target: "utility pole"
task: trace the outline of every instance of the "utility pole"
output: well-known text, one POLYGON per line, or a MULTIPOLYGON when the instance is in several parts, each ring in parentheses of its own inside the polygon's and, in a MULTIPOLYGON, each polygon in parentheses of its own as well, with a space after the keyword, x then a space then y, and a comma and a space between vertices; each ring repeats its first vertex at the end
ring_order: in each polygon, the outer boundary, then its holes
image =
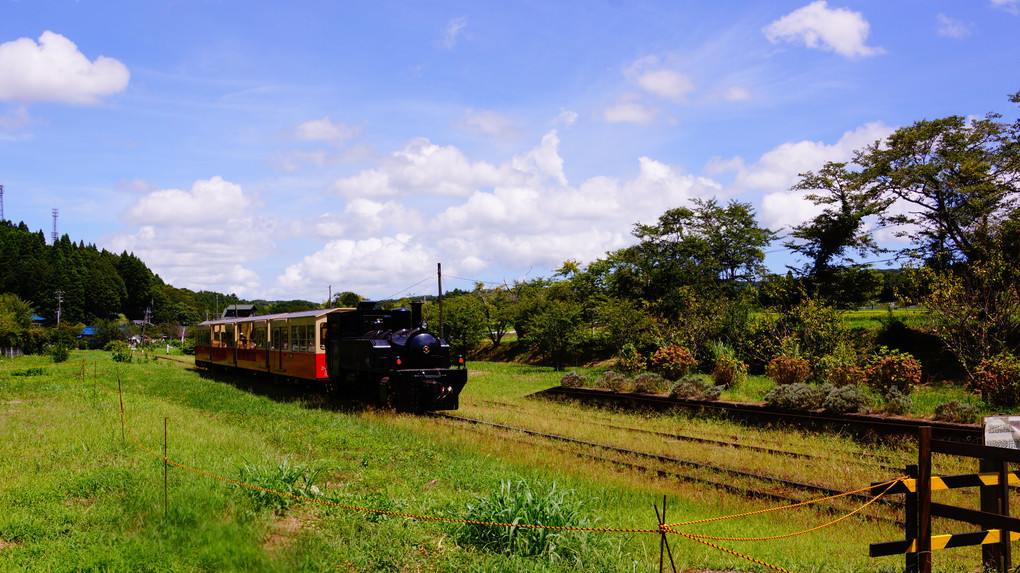
POLYGON ((441 263, 437 263, 438 287, 439 324, 439 335, 441 339, 444 333, 443 298, 441 263))
POLYGON ((58 290, 54 292, 57 294, 58 303, 57 322, 57 326, 59 327, 61 320, 62 302, 62 298, 66 291, 58 290))

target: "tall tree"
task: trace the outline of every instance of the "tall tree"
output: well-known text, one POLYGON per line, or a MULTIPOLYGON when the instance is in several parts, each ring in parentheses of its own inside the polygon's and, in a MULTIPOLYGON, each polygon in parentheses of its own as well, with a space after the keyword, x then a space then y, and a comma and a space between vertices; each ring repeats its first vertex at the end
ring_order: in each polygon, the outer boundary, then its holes
POLYGON ((980 260, 988 254, 991 230, 1015 207, 1020 183, 1020 163, 1016 138, 1019 127, 1000 122, 998 114, 988 114, 983 120, 954 116, 933 120, 923 120, 899 129, 885 140, 874 143, 856 154, 855 160, 862 168, 863 182, 876 196, 897 201, 883 216, 884 223, 901 227, 897 234, 912 238, 915 244, 906 252, 939 269, 945 269, 954 263, 980 260))
POLYGON ((792 189, 811 192, 806 197, 817 205, 825 206, 822 212, 812 219, 793 228, 790 240, 784 245, 808 259, 804 267, 796 270, 808 295, 820 297, 827 302, 841 308, 853 308, 874 297, 882 286, 881 278, 870 271, 867 264, 855 260, 854 255, 861 257, 884 252, 876 243, 867 225, 869 218, 874 218, 888 207, 892 200, 877 197, 864 182, 861 172, 848 169, 846 163, 830 162, 817 172, 808 172, 800 175, 801 179, 792 189))

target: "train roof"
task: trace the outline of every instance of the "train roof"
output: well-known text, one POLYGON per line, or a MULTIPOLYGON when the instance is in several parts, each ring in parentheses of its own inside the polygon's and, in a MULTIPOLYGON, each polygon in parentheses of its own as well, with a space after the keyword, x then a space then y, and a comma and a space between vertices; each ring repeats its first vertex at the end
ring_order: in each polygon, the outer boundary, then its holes
POLYGON ((356 310, 352 308, 328 308, 326 309, 316 309, 296 312, 282 313, 244 317, 215 319, 202 322, 198 326, 205 326, 251 322, 259 322, 269 320, 286 320, 298 318, 319 317, 334 312, 348 312, 356 310))

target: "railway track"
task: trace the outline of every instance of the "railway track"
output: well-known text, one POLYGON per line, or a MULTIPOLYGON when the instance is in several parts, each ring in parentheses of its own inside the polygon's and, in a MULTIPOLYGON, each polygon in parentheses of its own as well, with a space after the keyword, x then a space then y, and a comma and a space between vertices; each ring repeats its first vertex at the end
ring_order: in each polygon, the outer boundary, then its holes
MULTIPOLYGON (((505 439, 523 441, 521 436, 535 439, 526 443, 533 444, 560 444, 559 450, 590 459, 635 471, 640 471, 683 482, 700 484, 747 497, 794 504, 805 501, 806 497, 799 497, 789 494, 796 491, 802 492, 812 497, 828 497, 845 493, 827 487, 744 471, 711 464, 590 441, 446 413, 430 412, 433 417, 459 423, 488 428, 503 432, 505 439), (771 491, 733 484, 738 481, 764 484, 775 488, 771 491), (705 475, 723 477, 719 480, 663 468, 681 468, 705 475), (637 460, 645 460, 658 466, 639 464, 637 460), (568 448, 564 446, 579 446, 579 448, 568 448)), ((862 493, 844 496, 849 500, 862 504, 872 500, 871 496, 862 493)), ((834 514, 846 510, 830 504, 827 509, 834 514)), ((901 503, 890 500, 880 500, 885 504, 899 507, 901 503)), ((883 521, 895 521, 877 516, 867 516, 867 518, 883 521)))
MULTIPOLYGON (((796 452, 774 448, 739 443, 740 436, 733 435, 723 436, 726 440, 718 439, 712 439, 673 432, 665 432, 598 421, 589 416, 584 418, 572 418, 579 422, 591 426, 596 426, 609 429, 648 435, 659 437, 666 441, 681 442, 687 442, 712 446, 723 447, 797 459, 814 459, 837 460, 833 457, 796 452)), ((896 472, 902 471, 902 466, 891 465, 892 459, 887 456, 879 456, 872 454, 873 460, 852 460, 858 465, 883 471, 896 472)), ((489 404, 501 407, 517 407, 510 404, 492 401, 484 401, 489 404)))
POLYGON ((683 410, 717 413, 731 420, 759 424, 779 424, 818 430, 844 431, 862 435, 895 436, 916 437, 921 426, 931 426, 934 439, 970 443, 981 443, 983 436, 982 428, 977 425, 948 423, 936 421, 893 418, 862 414, 850 414, 840 415, 811 411, 807 412, 783 410, 764 405, 716 401, 699 401, 631 393, 616 393, 604 390, 581 388, 554 387, 532 395, 530 397, 560 400, 572 400, 590 405, 621 407, 638 410, 666 411, 683 410))

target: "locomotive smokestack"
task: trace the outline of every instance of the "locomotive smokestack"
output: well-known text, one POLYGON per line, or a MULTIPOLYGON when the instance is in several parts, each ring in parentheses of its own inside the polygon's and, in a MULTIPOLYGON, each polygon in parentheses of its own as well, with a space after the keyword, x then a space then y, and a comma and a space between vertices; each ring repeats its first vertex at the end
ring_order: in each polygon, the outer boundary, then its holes
POLYGON ((411 303, 411 328, 417 328, 421 326, 422 320, 422 310, 423 302, 419 301, 415 301, 411 303))

